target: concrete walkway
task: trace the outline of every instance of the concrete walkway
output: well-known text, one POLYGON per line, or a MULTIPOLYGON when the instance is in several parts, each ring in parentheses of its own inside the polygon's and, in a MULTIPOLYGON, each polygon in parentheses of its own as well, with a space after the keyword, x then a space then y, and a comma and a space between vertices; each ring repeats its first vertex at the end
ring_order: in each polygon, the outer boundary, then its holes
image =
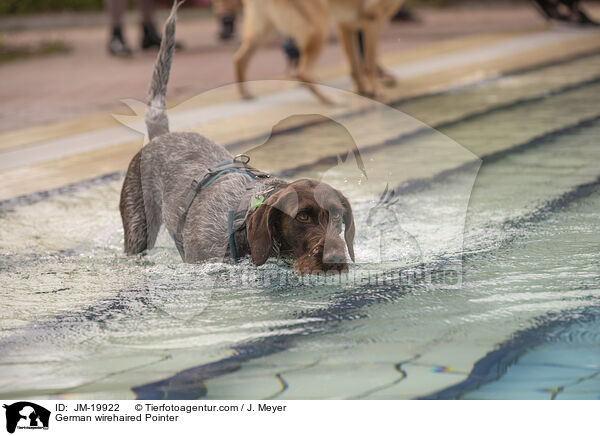
MULTIPOLYGON (((125 110, 119 100, 130 99, 135 111, 141 113, 144 99, 155 53, 138 53, 130 60, 110 58, 104 51, 105 28, 94 27, 28 30, 11 34, 8 40, 15 43, 55 37, 63 39, 73 46, 73 52, 66 55, 13 62, 0 67, 3 97, 0 106, 0 200, 54 188, 125 169, 129 160, 142 144, 143 125, 140 118, 125 110), (135 130, 128 129, 109 115, 119 111, 128 114, 120 119, 135 130)), ((394 23, 387 31, 382 43, 385 62, 401 80, 396 88, 386 90, 383 100, 388 101, 480 80, 502 72, 568 56, 600 47, 600 35, 597 31, 560 26, 549 26, 528 7, 420 11, 421 23, 394 23)), ((177 54, 169 90, 172 125, 173 130, 184 129, 199 131, 225 144, 268 132, 271 128, 258 121, 272 118, 266 114, 304 113, 339 114, 349 109, 342 104, 332 107, 319 106, 310 95, 293 84, 263 83, 254 92, 258 98, 249 102, 240 101, 233 86, 217 89, 232 82, 231 55, 238 44, 219 45, 214 38, 216 27, 212 20, 195 16, 183 16, 178 29, 178 38, 186 43, 187 49, 177 54)), ((351 89, 339 48, 333 42, 326 49, 320 64, 319 77, 328 85, 344 89, 351 89)), ((250 80, 282 78, 284 59, 275 43, 259 53, 250 69, 250 80)), ((266 170, 283 169, 279 163, 260 162, 266 170)), ((328 150, 313 150, 306 158, 313 160, 328 150)))

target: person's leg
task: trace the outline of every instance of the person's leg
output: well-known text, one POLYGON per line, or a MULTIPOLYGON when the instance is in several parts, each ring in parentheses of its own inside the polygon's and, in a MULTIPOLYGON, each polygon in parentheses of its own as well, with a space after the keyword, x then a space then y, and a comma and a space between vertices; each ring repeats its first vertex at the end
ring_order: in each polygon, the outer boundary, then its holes
POLYGON ((140 11, 142 22, 142 38, 141 45, 142 49, 146 49, 154 47, 156 48, 160 47, 161 39, 160 35, 157 31, 153 21, 153 0, 138 0, 138 4, 140 11))
POLYGON ((152 25, 153 23, 153 0, 138 0, 139 4, 140 11, 142 19, 142 23, 152 25))
POLYGON ((126 0, 104 0, 105 8, 108 11, 110 23, 113 28, 122 26, 122 18, 125 11, 126 5, 126 0))
POLYGON ((105 8, 108 12, 111 31, 111 36, 109 42, 108 49, 111 54, 119 56, 127 56, 131 55, 131 51, 124 39, 122 28, 122 18, 126 8, 126 0, 104 0, 105 8))

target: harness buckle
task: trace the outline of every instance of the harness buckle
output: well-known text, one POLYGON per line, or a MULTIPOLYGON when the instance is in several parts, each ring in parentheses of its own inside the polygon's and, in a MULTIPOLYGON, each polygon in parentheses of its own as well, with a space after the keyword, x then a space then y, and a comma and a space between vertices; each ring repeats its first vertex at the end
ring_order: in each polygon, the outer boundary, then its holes
POLYGON ((233 158, 233 162, 241 163, 245 165, 247 165, 250 161, 250 156, 249 156, 246 154, 238 154, 233 158))

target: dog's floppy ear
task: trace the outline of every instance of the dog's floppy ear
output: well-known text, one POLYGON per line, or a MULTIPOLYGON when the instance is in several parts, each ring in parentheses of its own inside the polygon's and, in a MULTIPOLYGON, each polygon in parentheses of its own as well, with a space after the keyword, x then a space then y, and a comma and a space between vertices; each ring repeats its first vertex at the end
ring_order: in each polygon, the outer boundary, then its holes
POLYGON ((348 250, 351 259, 354 263, 355 260, 353 244, 355 233, 355 226, 352 209, 349 201, 342 193, 338 191, 338 194, 344 208, 343 219, 345 227, 344 237, 348 250))
POLYGON ((273 219, 272 215, 277 211, 269 205, 263 204, 248 218, 247 227, 247 237, 250 247, 252 259, 255 265, 259 266, 265 263, 271 253, 273 246, 273 219))
POLYGON ((250 247, 252 259, 255 265, 259 266, 265 263, 272 251, 274 242, 276 227, 276 222, 283 212, 295 216, 297 208, 297 195, 295 191, 288 192, 284 189, 271 195, 258 209, 249 216, 247 223, 247 237, 250 247))

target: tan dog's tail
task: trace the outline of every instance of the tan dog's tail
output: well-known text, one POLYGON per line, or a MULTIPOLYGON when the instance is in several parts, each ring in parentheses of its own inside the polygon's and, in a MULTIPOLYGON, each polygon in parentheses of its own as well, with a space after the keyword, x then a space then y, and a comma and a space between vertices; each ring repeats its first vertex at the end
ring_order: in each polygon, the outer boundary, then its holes
POLYGON ((170 14, 166 21, 159 51, 155 64, 147 99, 147 108, 145 120, 150 140, 158 136, 169 132, 169 123, 166 108, 166 98, 167 86, 173 57, 175 49, 175 39, 176 15, 178 7, 186 0, 174 0, 170 14))

